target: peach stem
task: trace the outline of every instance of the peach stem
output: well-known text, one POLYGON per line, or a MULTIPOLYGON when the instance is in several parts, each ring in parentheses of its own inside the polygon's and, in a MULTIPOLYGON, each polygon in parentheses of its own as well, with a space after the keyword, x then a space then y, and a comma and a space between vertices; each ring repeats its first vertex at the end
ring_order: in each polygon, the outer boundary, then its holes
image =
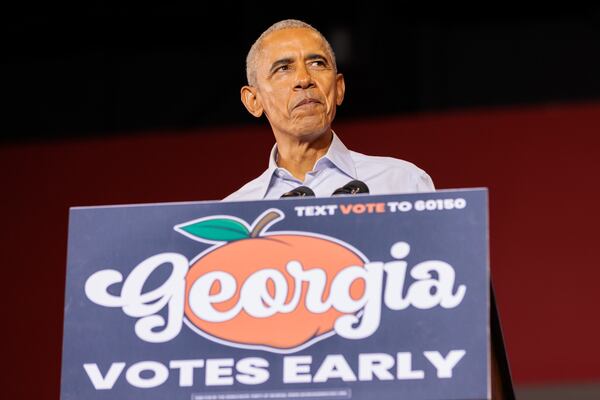
POLYGON ((280 212, 276 211, 271 211, 263 216, 259 222, 255 225, 250 234, 250 238, 254 238, 258 236, 265 227, 272 221, 282 216, 280 212))

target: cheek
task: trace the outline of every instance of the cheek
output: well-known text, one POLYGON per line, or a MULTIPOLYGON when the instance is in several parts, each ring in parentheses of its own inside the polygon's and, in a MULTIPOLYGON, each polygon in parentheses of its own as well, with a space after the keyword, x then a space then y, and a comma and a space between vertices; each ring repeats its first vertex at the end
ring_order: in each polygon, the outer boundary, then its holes
POLYGON ((263 103, 266 114, 272 118, 280 119, 287 115, 287 105, 284 100, 281 99, 275 95, 271 95, 265 103, 263 103))
POLYGON ((336 103, 336 96, 335 91, 332 91, 328 94, 327 99, 327 111, 329 115, 335 111, 336 103))
POLYGON ((325 98, 327 107, 328 110, 332 108, 335 104, 336 102, 336 94, 335 85, 334 85, 330 83, 323 83, 319 86, 322 88, 323 97, 325 98))
POLYGON ((287 110, 288 102, 288 97, 287 92, 280 90, 275 90, 271 89, 271 91, 266 93, 267 102, 270 109, 274 111, 282 111, 287 110))

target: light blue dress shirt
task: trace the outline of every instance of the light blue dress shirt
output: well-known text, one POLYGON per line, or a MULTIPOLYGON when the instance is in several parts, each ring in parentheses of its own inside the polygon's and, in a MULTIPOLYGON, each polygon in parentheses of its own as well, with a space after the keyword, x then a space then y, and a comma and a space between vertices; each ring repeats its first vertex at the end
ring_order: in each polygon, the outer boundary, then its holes
POLYGON ((313 170, 307 173, 304 181, 297 179, 287 170, 277 166, 277 145, 273 147, 270 156, 268 169, 255 179, 251 181, 223 200, 230 201, 236 201, 280 198, 282 194, 300 186, 306 186, 312 189, 317 197, 331 196, 334 191, 353 180, 359 180, 365 182, 369 188, 371 194, 389 194, 423 192, 430 192, 435 190, 432 180, 427 173, 410 162, 389 157, 370 156, 348 150, 334 132, 332 142, 326 154, 315 163, 313 170))

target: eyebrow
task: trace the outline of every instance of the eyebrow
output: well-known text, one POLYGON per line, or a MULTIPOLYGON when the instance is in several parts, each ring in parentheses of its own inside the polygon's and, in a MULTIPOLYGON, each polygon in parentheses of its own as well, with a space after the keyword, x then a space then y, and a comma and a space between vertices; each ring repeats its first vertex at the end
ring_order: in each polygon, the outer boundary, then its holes
POLYGON ((314 60, 318 59, 326 61, 328 64, 328 61, 326 57, 324 55, 316 53, 311 53, 306 56, 306 60, 314 60))
MULTIPOLYGON (((270 72, 271 73, 280 66, 290 64, 294 62, 294 59, 291 57, 287 57, 277 60, 271 65, 270 72)), ((310 53, 304 58, 307 60, 322 60, 329 64, 329 63, 326 57, 322 54, 314 53, 310 53)))
POLYGON ((269 71, 271 73, 277 68, 280 66, 290 64, 294 62, 293 58, 289 57, 285 58, 283 58, 275 61, 272 65, 269 71))

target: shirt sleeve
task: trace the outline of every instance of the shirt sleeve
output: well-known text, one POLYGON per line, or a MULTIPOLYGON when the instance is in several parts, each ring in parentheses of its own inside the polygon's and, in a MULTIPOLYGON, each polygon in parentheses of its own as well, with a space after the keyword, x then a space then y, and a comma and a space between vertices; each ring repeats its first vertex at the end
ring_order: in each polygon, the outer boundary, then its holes
POLYGON ((416 178, 416 192, 431 192, 435 191, 435 187, 433 182, 431 178, 426 172, 422 171, 421 172, 416 178))

